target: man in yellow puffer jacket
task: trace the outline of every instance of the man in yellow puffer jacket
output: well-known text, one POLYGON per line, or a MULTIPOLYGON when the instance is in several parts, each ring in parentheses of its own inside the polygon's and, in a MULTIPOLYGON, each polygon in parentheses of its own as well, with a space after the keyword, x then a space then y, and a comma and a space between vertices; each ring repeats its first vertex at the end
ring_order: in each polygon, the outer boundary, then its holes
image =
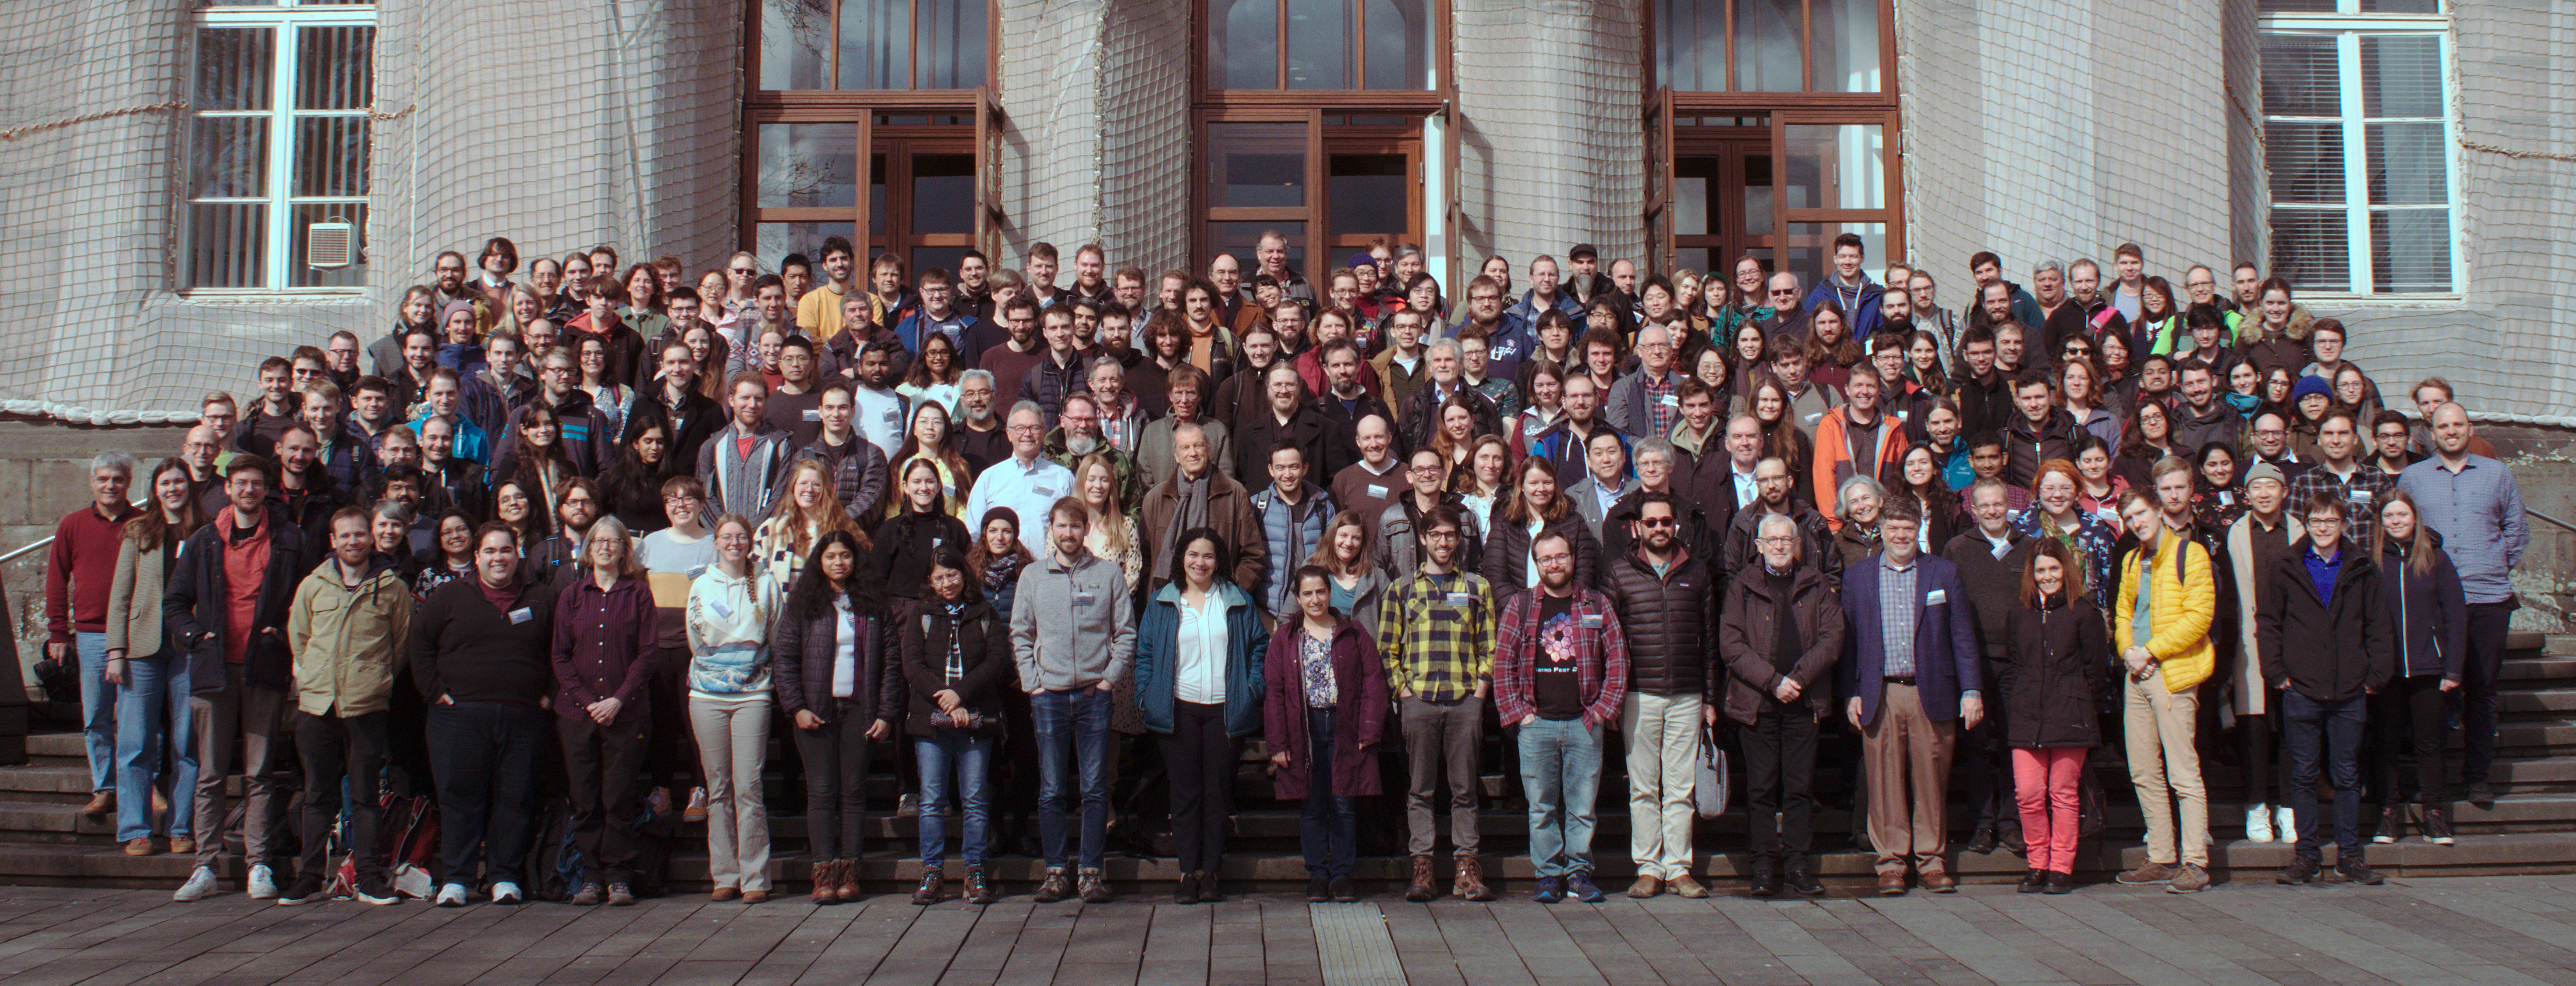
POLYGON ((2147 864, 2117 877, 2124 884, 2165 883, 2170 892, 2193 893, 2207 886, 2208 801, 2195 746, 2196 687, 2213 673, 2214 659, 2209 633, 2217 607, 2215 575, 2208 552, 2184 533, 2168 529, 2153 499, 2133 488, 2121 495, 2120 514, 2141 543, 2119 561, 2120 587, 2112 616, 2114 640, 2125 670, 2120 688, 2130 770, 2146 822, 2147 864), (2180 827, 2175 824, 2175 802, 2180 808, 2180 827))

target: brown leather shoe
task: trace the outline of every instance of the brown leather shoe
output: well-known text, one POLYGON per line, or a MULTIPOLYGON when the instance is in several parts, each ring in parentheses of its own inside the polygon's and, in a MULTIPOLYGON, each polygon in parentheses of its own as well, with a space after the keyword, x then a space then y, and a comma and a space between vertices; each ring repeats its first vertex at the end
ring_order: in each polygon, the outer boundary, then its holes
POLYGON ((127 856, 149 856, 154 854, 154 848, 151 840, 148 836, 135 838, 124 843, 123 850, 127 856))
POLYGON ((1437 897, 1433 859, 1429 854, 1419 854, 1411 856, 1411 878, 1404 897, 1409 902, 1429 902, 1437 897))
POLYGON ((81 814, 95 820, 102 818, 114 811, 117 803, 116 794, 111 790, 101 790, 93 793, 92 798, 80 809, 81 814))
POLYGON ((740 900, 747 905, 763 903, 771 898, 771 892, 767 890, 746 890, 741 892, 740 900))
POLYGON ((1662 892, 1660 879, 1654 876, 1640 874, 1626 892, 1626 896, 1633 899, 1647 899, 1657 896, 1662 892))
POLYGON ((1951 893, 1957 890, 1957 881, 1944 870, 1923 874, 1917 880, 1922 888, 1935 893, 1951 893))
POLYGON ((169 852, 177 855, 194 854, 197 850, 196 841, 190 837, 174 837, 169 840, 169 852))
POLYGON ((711 900, 717 902, 727 902, 735 900, 742 896, 740 888, 729 886, 720 886, 713 889, 710 896, 711 900))
POLYGON ((838 902, 839 869, 841 864, 837 861, 825 860, 812 863, 810 868, 812 885, 811 902, 818 905, 834 904, 838 902))
POLYGON ((859 868, 858 861, 854 859, 843 859, 836 863, 837 884, 836 889, 836 900, 841 903, 850 903, 859 900, 863 895, 859 882, 859 868))
POLYGON ((1907 892, 1906 876, 1901 870, 1880 872, 1877 877, 1877 893, 1883 896, 1901 896, 1907 892))
POLYGON ((1460 855, 1455 858, 1456 871, 1453 883, 1453 894, 1461 899, 1474 902, 1489 902, 1495 899, 1494 895, 1482 879, 1481 858, 1471 855, 1460 855))
POLYGON ((1668 888, 1678 896, 1688 899, 1704 899, 1710 896, 1710 891, 1687 873, 1668 881, 1668 888))

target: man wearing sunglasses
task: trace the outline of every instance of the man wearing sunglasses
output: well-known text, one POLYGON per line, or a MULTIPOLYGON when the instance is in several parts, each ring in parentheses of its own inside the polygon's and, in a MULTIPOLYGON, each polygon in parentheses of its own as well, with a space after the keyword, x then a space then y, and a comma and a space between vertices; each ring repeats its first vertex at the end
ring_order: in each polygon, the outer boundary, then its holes
POLYGON ((1627 896, 1650 899, 1666 887, 1685 898, 1705 898, 1709 891, 1691 875, 1695 775, 1702 728, 1715 724, 1717 706, 1711 700, 1716 680, 1708 638, 1717 626, 1719 594, 1711 580, 1708 558, 1691 551, 1684 537, 1682 505, 1671 492, 1638 494, 1629 551, 1603 568, 1600 583, 1627 634, 1630 685, 1620 703, 1620 731, 1626 742, 1632 857, 1639 873, 1627 896))

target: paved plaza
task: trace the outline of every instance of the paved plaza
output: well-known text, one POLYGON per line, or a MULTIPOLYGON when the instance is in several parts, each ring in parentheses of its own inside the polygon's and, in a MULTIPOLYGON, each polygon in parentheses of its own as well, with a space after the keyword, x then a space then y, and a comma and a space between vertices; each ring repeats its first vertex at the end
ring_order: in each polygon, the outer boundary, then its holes
POLYGON ((2016 895, 2008 885, 1974 885, 1955 895, 1783 902, 1615 898, 1605 905, 1373 901, 1319 906, 1281 896, 1239 896, 1214 906, 1173 906, 1140 898, 1104 906, 1036 905, 1023 896, 985 909, 954 902, 917 909, 895 894, 824 909, 788 897, 751 907, 669 897, 630 908, 368 906, 348 901, 284 908, 227 893, 190 906, 169 902, 167 892, 0 887, 0 982, 16 986, 200 983, 442 986, 467 983, 736 984, 842 983, 981 984, 1411 983, 1416 984, 1697 983, 1764 984, 1839 983, 2576 983, 2576 876, 2398 879, 2378 888, 2223 884, 2195 897, 2099 885, 2065 896, 2016 895))

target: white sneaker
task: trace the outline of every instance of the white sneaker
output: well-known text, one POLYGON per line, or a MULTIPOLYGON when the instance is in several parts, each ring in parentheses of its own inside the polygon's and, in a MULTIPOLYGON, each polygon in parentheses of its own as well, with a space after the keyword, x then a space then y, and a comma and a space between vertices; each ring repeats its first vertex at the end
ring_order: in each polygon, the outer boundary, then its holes
POLYGON ((519 885, 510 881, 496 881, 491 888, 491 902, 497 905, 516 905, 524 902, 524 896, 519 885))
POLYGON ((2269 843, 2275 841, 2270 806, 2258 804, 2248 807, 2245 828, 2247 841, 2254 843, 2269 843))
POLYGON ((2276 805, 2274 809, 2274 830, 2276 834, 2276 841, 2285 842, 2295 842, 2297 838, 2297 825, 2294 810, 2286 805, 2276 805))
POLYGON ((264 865, 251 866, 247 880, 247 893, 250 898, 264 900, 277 899, 280 895, 271 867, 264 865))
POLYGON ((458 883, 448 883, 441 887, 435 900, 436 907, 462 907, 467 903, 468 891, 465 885, 458 883))
POLYGON ((201 899, 216 888, 217 878, 212 869, 200 866, 195 869, 188 880, 175 892, 172 899, 176 902, 193 902, 201 899))

